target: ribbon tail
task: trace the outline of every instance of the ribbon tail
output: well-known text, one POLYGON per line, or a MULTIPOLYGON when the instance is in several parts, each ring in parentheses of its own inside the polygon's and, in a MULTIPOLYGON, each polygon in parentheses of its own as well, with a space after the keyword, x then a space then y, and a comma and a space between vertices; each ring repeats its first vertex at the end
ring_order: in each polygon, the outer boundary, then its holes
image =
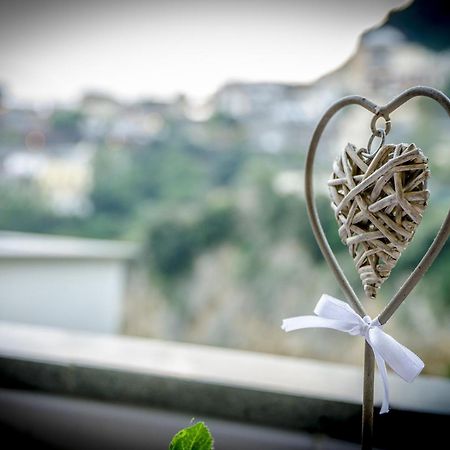
POLYGON ((370 330, 366 339, 372 348, 374 353, 378 369, 382 380, 383 388, 383 400, 380 415, 389 411, 389 392, 388 379, 386 365, 387 364, 402 378, 408 382, 412 382, 424 367, 423 361, 416 355, 378 327, 375 327, 370 330))
POLYGON ((422 370, 424 366, 423 362, 417 355, 394 339, 393 337, 387 334, 381 328, 377 327, 370 330, 370 342, 372 346, 380 355, 387 364, 403 379, 409 383, 413 381, 422 370))
POLYGON ((376 349, 374 349, 372 345, 376 363, 381 377, 383 388, 383 396, 382 403, 380 411, 380 414, 383 414, 389 412, 389 388, 387 371, 385 361, 376 349))

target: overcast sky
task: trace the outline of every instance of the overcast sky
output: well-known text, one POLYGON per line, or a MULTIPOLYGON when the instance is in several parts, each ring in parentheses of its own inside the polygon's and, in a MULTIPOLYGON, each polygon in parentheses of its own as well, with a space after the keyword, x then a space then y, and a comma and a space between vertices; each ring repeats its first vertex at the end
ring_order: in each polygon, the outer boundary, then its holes
POLYGON ((3 0, 0 4, 0 80, 14 97, 26 101, 64 102, 77 99, 84 90, 102 90, 129 101, 142 96, 164 97, 184 93, 195 98, 205 97, 227 81, 273 81, 299 83, 312 81, 340 65, 352 54, 363 31, 382 22, 389 9, 406 4, 406 0, 260 0, 225 0, 144 1, 132 0, 3 0))

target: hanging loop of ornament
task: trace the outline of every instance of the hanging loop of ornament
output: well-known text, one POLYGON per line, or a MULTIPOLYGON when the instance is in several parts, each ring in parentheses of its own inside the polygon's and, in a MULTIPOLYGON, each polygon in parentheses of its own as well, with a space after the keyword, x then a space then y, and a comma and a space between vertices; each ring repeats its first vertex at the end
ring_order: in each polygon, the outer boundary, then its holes
POLYGON ((379 129, 376 131, 381 133, 379 134, 381 135, 372 134, 369 139, 367 146, 367 152, 364 152, 364 156, 365 156, 370 159, 371 158, 377 153, 384 144, 386 136, 385 130, 379 129), (376 136, 380 138, 380 142, 377 149, 373 152, 371 147, 376 136))
POLYGON ((384 144, 386 136, 388 135, 391 130, 391 118, 387 115, 375 114, 372 119, 370 124, 370 128, 372 132, 367 145, 367 154, 366 156, 370 158, 374 156, 381 148, 384 144), (377 149, 374 151, 372 151, 372 146, 373 142, 376 137, 380 138, 380 142, 377 149), (376 124, 379 118, 383 118, 385 122, 385 128, 377 128, 376 124))

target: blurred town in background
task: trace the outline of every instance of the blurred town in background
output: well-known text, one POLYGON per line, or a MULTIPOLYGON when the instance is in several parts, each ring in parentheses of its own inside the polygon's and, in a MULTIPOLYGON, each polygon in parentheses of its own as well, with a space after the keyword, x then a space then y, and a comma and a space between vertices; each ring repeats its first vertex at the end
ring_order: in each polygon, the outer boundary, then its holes
MULTIPOLYGON (((78 103, 70 106, 33 108, 17 103, 5 84, 0 87, 0 230, 136 242, 136 256, 129 268, 119 332, 126 334, 325 359, 360 364, 361 346, 337 334, 332 337, 346 342, 346 352, 334 353, 335 346, 324 345, 321 332, 311 331, 288 337, 280 329, 281 319, 294 315, 309 314, 323 291, 342 298, 339 288, 322 257, 310 231, 303 194, 304 161, 313 130, 322 113, 335 100, 348 94, 360 94, 382 104, 414 84, 429 85, 450 94, 450 49, 405 36, 394 20, 363 35, 357 52, 341 68, 308 85, 233 82, 225 85, 206 101, 193 103, 183 96, 164 102, 150 98, 126 104, 103 92, 83 92, 78 103)), ((447 213, 450 197, 450 127, 445 111, 428 99, 415 99, 392 115, 392 129, 387 142, 415 142, 429 156, 431 169, 431 201, 419 231, 370 310, 379 311, 419 261, 447 213)), ((426 373, 450 376, 449 322, 450 318, 450 251, 448 245, 389 327, 394 328, 396 337, 427 361, 426 373)), ((348 141, 366 147, 370 132, 370 114, 353 106, 340 114, 326 132, 319 148, 316 179, 319 209, 329 239, 354 286, 363 292, 345 246, 339 241, 325 186, 334 159, 348 141)), ((65 281, 68 293, 75 282, 78 296, 83 297, 83 281, 65 281)), ((86 316, 103 314, 94 308, 86 316)))

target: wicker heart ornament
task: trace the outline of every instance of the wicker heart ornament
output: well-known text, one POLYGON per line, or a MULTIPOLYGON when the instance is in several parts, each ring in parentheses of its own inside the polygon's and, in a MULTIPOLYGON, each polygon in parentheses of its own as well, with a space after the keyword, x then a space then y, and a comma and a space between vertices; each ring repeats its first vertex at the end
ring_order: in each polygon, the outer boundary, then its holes
POLYGON ((429 194, 427 187, 427 180, 429 176, 428 161, 420 149, 413 144, 384 145, 375 154, 370 154, 364 149, 358 149, 349 143, 334 164, 332 176, 328 183, 332 206, 339 225, 339 235, 343 243, 347 245, 361 279, 366 295, 370 298, 375 298, 378 289, 389 276, 404 249, 408 246, 422 218, 422 214, 427 205, 429 194))

